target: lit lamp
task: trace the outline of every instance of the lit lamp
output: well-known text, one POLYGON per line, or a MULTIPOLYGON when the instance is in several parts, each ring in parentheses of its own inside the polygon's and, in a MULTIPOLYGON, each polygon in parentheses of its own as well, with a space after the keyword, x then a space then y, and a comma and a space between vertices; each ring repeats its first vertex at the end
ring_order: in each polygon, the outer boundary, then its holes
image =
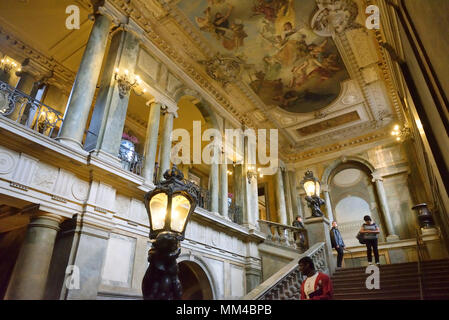
POLYGON ((258 174, 260 178, 262 178, 263 176, 263 174, 261 172, 261 168, 258 168, 257 171, 255 166, 249 166, 247 171, 247 175, 248 183, 251 184, 252 177, 257 179, 258 174))
POLYGON ((144 300, 167 300, 180 299, 182 294, 182 290, 178 275, 178 266, 176 260, 181 251, 180 247, 180 243, 184 238, 187 223, 197 204, 197 197, 199 190, 193 183, 185 180, 182 172, 174 165, 172 169, 168 170, 164 173, 165 180, 157 184, 155 190, 148 192, 145 196, 145 205, 150 221, 150 232, 149 236, 152 243, 148 258, 149 265, 142 282, 142 289, 144 300))
POLYGON ((313 171, 308 170, 305 174, 303 181, 301 183, 306 193, 306 197, 305 198, 308 204, 308 206, 312 211, 312 217, 322 217, 323 214, 320 208, 325 202, 319 197, 320 193, 320 184, 319 179, 313 176, 313 171))
POLYGON ((406 127, 406 126, 401 129, 399 125, 395 125, 391 133, 392 136, 395 137, 396 141, 400 142, 401 141, 408 139, 411 135, 411 131, 410 128, 406 127))
MULTIPOLYGON (((3 71, 8 74, 9 74, 11 70, 18 67, 18 65, 17 63, 13 61, 8 58, 4 58, 0 60, 0 66, 3 71)), ((19 73, 21 71, 20 67, 19 69, 19 73)))
POLYGON ((148 90, 144 89, 142 91, 142 93, 137 93, 135 89, 136 87, 141 85, 142 81, 140 77, 141 76, 136 75, 132 78, 129 74, 129 70, 125 69, 123 73, 121 73, 119 68, 116 68, 114 74, 114 78, 117 82, 119 90, 119 94, 122 99, 127 96, 132 88, 136 94, 136 95, 140 96, 145 93, 148 90))

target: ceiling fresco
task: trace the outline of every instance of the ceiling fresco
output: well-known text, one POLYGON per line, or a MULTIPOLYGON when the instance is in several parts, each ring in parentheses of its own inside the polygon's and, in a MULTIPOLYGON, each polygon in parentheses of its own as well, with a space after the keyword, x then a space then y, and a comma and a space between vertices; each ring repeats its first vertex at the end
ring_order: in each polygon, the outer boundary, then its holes
POLYGON ((278 106, 287 111, 295 113, 314 112, 328 105, 337 98, 340 92, 340 83, 350 77, 331 37, 324 37, 313 31, 310 26, 318 10, 316 0, 245 0, 179 0, 178 7, 201 32, 204 37, 219 54, 208 66, 214 70, 212 65, 225 65, 227 74, 237 74, 260 98, 268 106, 278 106))

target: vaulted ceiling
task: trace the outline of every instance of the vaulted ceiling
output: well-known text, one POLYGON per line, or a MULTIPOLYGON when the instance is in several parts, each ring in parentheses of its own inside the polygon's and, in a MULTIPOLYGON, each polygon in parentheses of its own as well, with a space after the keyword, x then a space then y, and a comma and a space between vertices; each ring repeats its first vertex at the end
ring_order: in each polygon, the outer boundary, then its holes
MULTIPOLYGON (((240 122, 252 127, 280 129, 281 156, 288 161, 300 160, 323 152, 386 137, 393 122, 401 119, 400 102, 392 88, 386 57, 379 43, 382 39, 382 30, 368 30, 365 25, 367 1, 358 0, 159 0, 108 0, 115 8, 134 19, 152 42, 194 80, 205 88, 225 109, 230 109, 240 122)), ((6 0, 0 3, 0 26, 40 53, 67 74, 67 81, 75 74, 92 24, 88 17, 90 6, 88 0, 73 1, 82 9, 81 30, 71 31, 61 27, 65 22, 65 8, 74 2, 66 0, 16 1, 6 0)))

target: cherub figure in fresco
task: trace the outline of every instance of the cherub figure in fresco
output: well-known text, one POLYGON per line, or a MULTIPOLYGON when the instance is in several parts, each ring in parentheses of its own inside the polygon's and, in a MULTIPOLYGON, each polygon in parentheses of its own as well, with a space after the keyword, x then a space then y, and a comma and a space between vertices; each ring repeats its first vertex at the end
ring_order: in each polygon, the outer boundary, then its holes
POLYGON ((330 54, 329 56, 323 59, 322 66, 318 71, 321 77, 321 80, 326 80, 332 77, 335 73, 336 72, 340 71, 341 69, 338 65, 338 59, 336 54, 330 54))
POLYGON ((296 44, 297 46, 298 53, 300 57, 304 57, 308 55, 309 53, 308 44, 307 46, 306 39, 306 35, 302 34, 300 34, 299 39, 296 44))
MULTIPOLYGON (((320 68, 323 68, 323 66, 317 59, 310 55, 301 63, 303 64, 293 67, 291 71, 292 73, 292 78, 289 85, 290 88, 298 87, 304 84, 315 72, 319 72, 320 68)), ((327 79, 322 79, 325 80, 327 79)))
POLYGON ((227 13, 223 15, 221 12, 217 12, 215 15, 214 21, 212 22, 215 27, 215 31, 217 40, 220 40, 226 33, 226 29, 229 29, 230 26, 229 17, 231 14, 233 7, 234 6, 230 5, 229 6, 227 13))
POLYGON ((284 24, 283 34, 275 37, 273 44, 279 51, 273 56, 285 66, 292 66, 297 60, 301 55, 298 47, 298 43, 302 43, 305 39, 303 34, 299 33, 296 29, 293 29, 293 26, 289 21, 284 24))
POLYGON ((244 30, 244 27, 243 22, 242 24, 240 20, 235 20, 230 26, 229 30, 230 31, 225 33, 223 41, 223 45, 225 49, 232 50, 243 46, 244 42, 244 38, 248 36, 244 30))
POLYGON ((285 31, 285 27, 288 22, 291 26, 294 27, 293 24, 295 23, 296 19, 296 15, 294 7, 294 0, 279 0, 278 2, 278 6, 275 23, 274 21, 276 32, 277 34, 281 34, 285 31))
POLYGON ((207 32, 215 32, 215 27, 212 22, 211 17, 211 7, 209 7, 204 11, 205 17, 195 17, 195 20, 200 30, 207 32))
POLYGON ((319 45, 313 44, 310 45, 309 48, 310 55, 315 58, 319 61, 322 62, 326 44, 328 40, 326 39, 320 44, 319 45))

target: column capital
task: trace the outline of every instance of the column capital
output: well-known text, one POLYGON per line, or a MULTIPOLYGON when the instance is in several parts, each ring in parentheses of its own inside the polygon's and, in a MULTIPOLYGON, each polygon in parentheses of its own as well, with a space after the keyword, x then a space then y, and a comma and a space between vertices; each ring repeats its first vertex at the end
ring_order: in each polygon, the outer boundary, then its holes
POLYGON ((168 113, 168 114, 172 114, 176 119, 178 116, 177 112, 179 108, 175 105, 171 104, 165 104, 163 105, 162 106, 162 111, 164 115, 168 113))
POLYGON ((146 102, 146 106, 150 107, 150 109, 153 105, 157 104, 161 106, 162 108, 163 104, 163 103, 160 102, 153 98, 151 99, 150 99, 146 102))
POLYGON ((61 223, 68 218, 65 217, 60 215, 41 211, 39 211, 32 215, 33 220, 34 219, 41 218, 51 220, 60 224, 61 223))
POLYGON ((372 176, 372 182, 381 181, 383 181, 383 178, 381 173, 377 170, 376 170, 371 174, 372 176))
POLYGON ((89 15, 89 19, 94 20, 98 15, 103 16, 108 18, 114 25, 118 26, 122 24, 127 22, 127 17, 125 16, 118 10, 112 5, 108 2, 103 0, 96 0, 91 2, 93 2, 93 13, 89 15))

